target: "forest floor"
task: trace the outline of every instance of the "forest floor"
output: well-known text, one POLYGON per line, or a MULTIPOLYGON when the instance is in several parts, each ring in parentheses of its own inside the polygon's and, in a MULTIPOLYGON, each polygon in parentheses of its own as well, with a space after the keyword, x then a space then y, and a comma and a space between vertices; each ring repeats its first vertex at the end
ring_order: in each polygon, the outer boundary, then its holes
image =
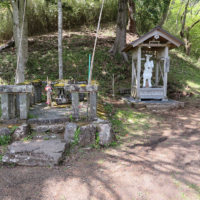
MULTIPOLYGON (((86 149, 76 147, 66 154, 66 159, 59 166, 51 167, 28 167, 0 164, 0 200, 26 200, 30 199, 39 200, 62 200, 66 199, 79 200, 111 199, 116 200, 140 200, 144 199, 155 200, 169 199, 177 200, 182 199, 195 200, 200 199, 200 117, 200 107, 199 103, 200 91, 200 76, 198 63, 181 53, 173 50, 170 54, 171 58, 168 93, 173 99, 185 101, 185 108, 172 110, 162 113, 155 113, 142 109, 130 108, 122 105, 117 90, 121 87, 130 87, 131 75, 131 62, 123 63, 119 56, 113 57, 106 53, 112 45, 115 37, 114 28, 109 26, 102 26, 100 37, 98 41, 95 60, 94 79, 98 80, 101 86, 100 93, 101 100, 108 103, 104 108, 108 113, 117 137, 117 141, 107 148, 99 148, 86 149), (112 89, 111 85, 113 72, 116 78, 116 98, 112 99, 108 91, 112 89)), ((74 76, 80 79, 87 79, 88 54, 92 52, 95 34, 94 30, 84 27, 80 29, 67 31, 64 35, 64 73, 66 78, 74 76)), ((58 77, 57 34, 53 33, 34 37, 29 49, 29 60, 26 72, 26 80, 45 79, 47 75, 53 80, 58 77)), ((1 77, 0 83, 12 83, 16 57, 14 49, 10 49, 0 55, 1 64, 0 69, 1 77)), ((4 151, 6 147, 0 147, 0 161, 4 151)))

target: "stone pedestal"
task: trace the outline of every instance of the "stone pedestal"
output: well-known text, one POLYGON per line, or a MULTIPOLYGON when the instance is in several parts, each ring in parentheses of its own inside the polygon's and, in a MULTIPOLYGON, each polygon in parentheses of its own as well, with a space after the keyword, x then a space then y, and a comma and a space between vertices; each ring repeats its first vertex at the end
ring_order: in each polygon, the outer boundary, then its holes
POLYGON ((42 102, 42 87, 41 86, 43 85, 39 85, 38 88, 38 101, 41 102, 42 102))
POLYGON ((34 86, 34 91, 35 103, 38 103, 38 86, 34 86))
POLYGON ((27 119, 28 117, 29 103, 29 95, 27 94, 21 94, 20 97, 20 119, 27 119))
POLYGON ((31 104, 30 102, 31 106, 35 104, 35 97, 34 93, 32 93, 30 94, 30 98, 31 104))
POLYGON ((73 117, 78 118, 79 116, 79 94, 82 93, 89 93, 90 95, 90 119, 92 120, 96 118, 97 106, 97 97, 98 85, 84 85, 86 86, 74 85, 66 84, 64 87, 65 91, 71 92, 72 98, 72 99, 73 117))
POLYGON ((91 92, 90 95, 90 119, 92 120, 96 118, 97 118, 97 92, 91 92))
POLYGON ((1 102, 2 116, 3 119, 7 119, 7 120, 11 118, 11 112, 10 101, 9 94, 1 94, 1 102))
POLYGON ((75 118, 79 118, 79 94, 75 92, 73 92, 72 95, 72 105, 73 117, 75 118))
POLYGON ((28 112, 30 104, 30 93, 33 93, 33 86, 29 85, 19 85, 15 86, 11 85, 2 85, 4 86, 0 86, 1 99, 2 115, 3 120, 8 120, 12 118, 16 118, 17 115, 19 110, 20 118, 21 119, 27 119, 28 117, 28 112))

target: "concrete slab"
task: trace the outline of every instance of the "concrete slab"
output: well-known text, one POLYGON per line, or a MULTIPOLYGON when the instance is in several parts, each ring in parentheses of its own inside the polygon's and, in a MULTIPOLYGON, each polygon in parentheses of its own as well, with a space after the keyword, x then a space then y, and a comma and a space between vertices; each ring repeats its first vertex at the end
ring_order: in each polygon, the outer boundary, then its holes
POLYGON ((139 108, 145 107, 149 110, 157 112, 163 111, 167 111, 167 110, 175 108, 184 107, 184 102, 177 101, 169 99, 168 101, 152 100, 138 101, 133 98, 129 97, 124 97, 123 100, 126 103, 130 106, 132 107, 139 108))

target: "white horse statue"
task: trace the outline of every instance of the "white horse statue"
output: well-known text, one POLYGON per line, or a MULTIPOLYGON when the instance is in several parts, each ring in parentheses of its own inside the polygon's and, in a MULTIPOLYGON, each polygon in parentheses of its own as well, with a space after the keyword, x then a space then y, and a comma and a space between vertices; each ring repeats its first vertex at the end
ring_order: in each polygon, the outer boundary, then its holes
POLYGON ((149 61, 150 57, 152 57, 152 55, 149 55, 145 54, 146 58, 146 63, 144 65, 145 69, 143 73, 143 87, 146 87, 146 80, 148 80, 149 87, 152 87, 151 82, 152 74, 152 70, 154 66, 154 65, 153 61, 149 61))

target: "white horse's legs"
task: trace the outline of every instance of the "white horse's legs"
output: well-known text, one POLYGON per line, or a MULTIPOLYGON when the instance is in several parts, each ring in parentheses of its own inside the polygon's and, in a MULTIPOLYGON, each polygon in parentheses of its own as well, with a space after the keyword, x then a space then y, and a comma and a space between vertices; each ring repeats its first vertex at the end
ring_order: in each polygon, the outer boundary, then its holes
POLYGON ((147 86, 146 85, 146 78, 147 77, 143 76, 143 87, 147 86))
POLYGON ((149 86, 150 87, 152 87, 151 81, 151 77, 150 76, 148 80, 149 86))

